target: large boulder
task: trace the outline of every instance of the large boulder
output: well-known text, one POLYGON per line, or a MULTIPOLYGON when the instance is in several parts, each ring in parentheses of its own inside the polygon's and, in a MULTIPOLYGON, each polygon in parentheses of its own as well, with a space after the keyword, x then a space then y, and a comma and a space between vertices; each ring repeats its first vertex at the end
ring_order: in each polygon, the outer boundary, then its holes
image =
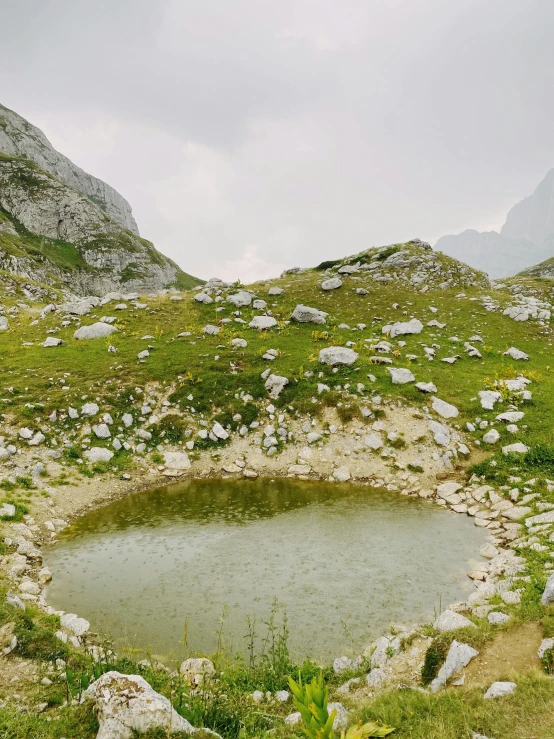
POLYGON ((307 322, 322 325, 326 323, 327 313, 311 307, 299 304, 295 307, 290 319, 299 322, 307 322))
POLYGON ((231 303, 237 307, 245 307, 251 305, 253 298, 251 294, 245 291, 239 291, 239 292, 232 294, 227 297, 227 302, 231 303))
POLYGON ((342 286, 342 282, 339 277, 334 277, 324 281, 321 285, 322 291, 329 291, 337 289, 342 286))
POLYGON ((331 346, 321 350, 319 354, 319 362, 325 364, 333 366, 340 365, 351 365, 355 363, 358 358, 358 353, 351 349, 344 347, 331 346))
POLYGON ((389 335, 392 338, 402 335, 417 334, 421 333, 423 329, 423 324, 419 320, 414 318, 407 322, 401 322, 384 326, 383 325, 382 332, 389 335))
POLYGON ((83 452, 83 456, 91 463, 104 462, 108 462, 114 457, 114 453, 108 449, 103 447, 93 447, 83 452))
POLYGON ((459 413, 458 409, 454 406, 436 397, 432 397, 432 409, 439 415, 444 418, 452 418, 457 417, 459 413))
POLYGON ((180 674, 184 676, 190 683, 199 685, 206 677, 209 677, 215 674, 215 668, 213 663, 207 658, 189 658, 180 664, 180 674))
POLYGON ((446 610, 435 620, 434 628, 439 631, 451 631, 463 628, 470 627, 475 628, 475 624, 463 615, 451 610, 446 610))
POLYGON ((388 368, 388 372, 390 373, 392 384, 405 384, 415 382, 415 377, 409 369, 405 368, 392 368, 388 368))
POLYGON ((488 689, 484 695, 485 700, 503 697, 509 695, 513 694, 516 690, 517 684, 513 682, 494 682, 488 689))
POLYGON ((261 316, 255 316, 248 325, 252 328, 259 330, 266 330, 273 327, 277 325, 277 321, 274 317, 270 316, 263 315, 261 316))
POLYGON ((168 452, 164 452, 164 464, 167 469, 181 472, 190 469, 191 465, 188 455, 184 452, 168 452))
POLYGON ((190 723, 176 712, 167 698, 154 690, 145 679, 137 675, 125 675, 115 671, 111 671, 106 673, 88 687, 84 694, 86 699, 94 701, 100 727, 96 739, 132 739, 137 733, 141 734, 153 729, 161 729, 170 733, 183 732, 190 735, 197 731, 190 723))
POLYGON ((466 644, 458 642, 454 640, 451 645, 444 663, 441 667, 436 677, 431 683, 430 688, 432 692, 436 692, 445 686, 450 679, 461 671, 474 657, 478 655, 478 651, 466 644))
POLYGON ((118 331, 115 326, 102 322, 96 322, 96 323, 86 326, 81 327, 74 332, 74 338, 80 340, 85 340, 103 338, 107 337, 118 331))
POLYGON ((274 374, 270 374, 267 378, 265 382, 265 387, 268 392, 269 396, 273 399, 277 399, 282 391, 289 383, 288 378, 274 374))

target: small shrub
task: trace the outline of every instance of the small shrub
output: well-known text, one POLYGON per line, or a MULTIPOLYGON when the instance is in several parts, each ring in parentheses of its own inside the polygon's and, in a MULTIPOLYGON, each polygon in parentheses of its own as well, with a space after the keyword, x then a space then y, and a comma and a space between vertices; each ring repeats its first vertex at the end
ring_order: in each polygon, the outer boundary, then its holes
POLYGON ((541 659, 544 668, 546 673, 550 675, 554 674, 554 649, 547 649, 544 653, 541 659))
POLYGON ((452 639, 452 638, 446 635, 442 635, 437 637, 433 640, 426 653, 424 663, 421 674, 423 684, 427 685, 432 682, 437 675, 439 670, 446 658, 452 639))
POLYGON ((354 405, 342 405, 337 407, 337 413, 342 423, 345 424, 351 422, 355 418, 359 416, 359 409, 354 405))
POLYGON ((342 263, 342 259, 338 259, 336 260, 329 260, 321 262, 321 263, 314 268, 319 271, 324 271, 337 265, 342 263))
POLYGON ((17 652, 23 657, 47 660, 54 660, 58 658, 65 658, 67 654, 67 647, 55 635, 55 631, 59 627, 57 617, 44 617, 39 621, 24 613, 17 621, 13 632, 18 640, 17 652))

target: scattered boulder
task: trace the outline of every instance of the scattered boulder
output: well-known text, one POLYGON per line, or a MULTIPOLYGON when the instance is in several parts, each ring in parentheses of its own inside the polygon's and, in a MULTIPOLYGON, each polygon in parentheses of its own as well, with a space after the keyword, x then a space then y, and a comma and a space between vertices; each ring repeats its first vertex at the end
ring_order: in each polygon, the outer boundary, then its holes
POLYGON ((416 388, 422 392, 431 394, 437 392, 437 388, 434 383, 430 382, 427 383, 419 382, 415 384, 416 388))
POLYGON ((529 360, 529 355, 521 351, 514 347, 510 347, 505 353, 504 351, 504 356, 510 357, 515 360, 529 360))
POLYGON ((463 628, 470 627, 476 628, 475 624, 467 618, 461 614, 450 610, 446 610, 438 617, 434 624, 434 628, 439 631, 451 631, 463 628))
POLYGON ((251 305, 253 298, 250 292, 242 291, 232 294, 227 297, 227 302, 231 303, 237 307, 245 307, 251 305))
POLYGON ((295 308, 291 316, 291 320, 303 323, 307 322, 322 325, 326 323, 327 313, 311 307, 300 304, 298 304, 295 308))
POLYGON ((500 437, 499 433, 496 429, 492 429, 485 433, 483 437, 483 442, 490 445, 495 444, 499 441, 500 437))
POLYGON ((76 330, 73 335, 75 339, 82 340, 105 338, 118 331, 115 326, 102 322, 97 322, 87 326, 83 326, 76 330))
POLYGON ((351 349, 344 347, 331 346, 321 350, 319 354, 319 362, 323 364, 332 365, 330 366, 345 365, 350 366, 356 362, 358 358, 358 353, 351 349))
POLYGON ((493 410, 493 408, 496 403, 501 401, 502 397, 501 393, 496 391, 486 390, 484 391, 479 391, 478 394, 481 404, 482 408, 488 410, 493 410))
POLYGON ((322 290, 329 291, 337 289, 341 287, 343 283, 340 278, 336 277, 324 281, 321 285, 322 290))
POLYGON ((183 675, 191 684, 199 684, 207 677, 209 677, 215 674, 215 668, 213 663, 208 658, 189 658, 181 663, 179 670, 181 675, 183 675))
POLYGON ((60 345, 64 343, 63 342, 62 339, 55 337, 50 336, 45 339, 45 340, 41 345, 42 347, 47 348, 55 347, 60 345))
POLYGON ((439 415, 444 418, 453 418, 458 417, 459 413, 458 409, 454 406, 436 397, 432 397, 432 409, 439 415))
POLYGON ((181 472, 190 469, 191 465, 190 460, 186 452, 164 452, 163 456, 164 458, 164 465, 167 470, 173 470, 181 472))
POLYGON ((405 368, 398 368, 388 367, 388 372, 390 373, 392 384, 407 384, 415 381, 415 377, 409 369, 405 368))
POLYGON ((86 619, 78 617, 76 614, 68 613, 64 613, 60 618, 61 627, 75 636, 80 637, 87 633, 90 628, 90 624, 86 619))
POLYGON ((265 387, 268 391, 269 395, 272 399, 277 399, 282 391, 289 383, 288 378, 274 374, 270 374, 267 378, 265 383, 265 387))
POLYGON ((194 300, 197 302, 204 304, 210 304, 214 301, 213 300, 210 295, 204 292, 200 292, 194 296, 194 300))
POLYGON ((113 457, 114 453, 108 449, 103 447, 93 447, 83 452, 83 456, 91 463, 105 462, 109 462, 113 457))
POLYGON ((414 318, 408 322, 402 322, 390 325, 387 325, 382 328, 382 332, 389 335, 391 338, 395 338, 396 336, 414 334, 419 334, 423 329, 423 324, 419 320, 414 318))
POLYGON ((513 444, 502 447, 502 451, 504 455, 515 454, 524 454, 529 451, 529 447, 522 443, 518 442, 513 444))
POLYGON ((513 682, 494 682, 488 689, 484 695, 485 700, 502 697, 513 694, 517 688, 517 684, 513 682))
POLYGON ((333 471, 333 476, 337 482, 348 482, 351 478, 351 474, 350 469, 346 466, 341 466, 333 471))
POLYGON ((261 316, 255 316, 248 325, 251 328, 259 330, 267 330, 277 325, 277 321, 274 317, 270 316, 263 315, 261 316))

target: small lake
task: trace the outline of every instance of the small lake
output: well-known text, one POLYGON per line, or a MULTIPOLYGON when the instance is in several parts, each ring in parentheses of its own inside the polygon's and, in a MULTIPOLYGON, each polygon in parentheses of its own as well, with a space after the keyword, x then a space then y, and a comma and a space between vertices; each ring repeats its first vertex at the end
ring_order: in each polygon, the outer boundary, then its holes
POLYGON ((117 645, 151 650, 158 658, 179 659, 183 653, 183 636, 186 624, 188 651, 209 654, 217 650, 219 630, 229 651, 246 653, 247 620, 255 621, 257 634, 262 637, 275 600, 278 604, 277 622, 286 610, 292 654, 297 658, 331 659, 342 654, 354 654, 387 631, 392 622, 409 624, 428 620, 451 602, 465 599, 473 587, 466 574, 487 534, 468 517, 454 514, 425 501, 367 487, 282 480, 270 481, 193 480, 136 494, 86 514, 59 535, 59 541, 45 550, 45 563, 54 575, 47 592, 48 604, 89 619, 92 630, 112 637, 117 645))

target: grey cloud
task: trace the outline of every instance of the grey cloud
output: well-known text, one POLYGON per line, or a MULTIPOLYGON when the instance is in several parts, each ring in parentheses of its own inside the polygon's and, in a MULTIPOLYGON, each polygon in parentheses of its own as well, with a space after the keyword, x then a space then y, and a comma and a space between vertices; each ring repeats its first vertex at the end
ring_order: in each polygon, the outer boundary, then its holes
POLYGON ((3 21, 10 30, 0 48, 1 101, 40 125, 75 161, 117 186, 132 203, 142 232, 189 271, 209 275, 221 269, 241 269, 254 252, 267 263, 267 272, 283 264, 311 264, 373 245, 416 236, 434 241, 444 233, 492 227, 495 218, 532 190, 552 165, 554 102, 552 97, 554 5, 538 0, 470 0, 461 4, 438 0, 267 0, 184 0, 148 1, 21 0, 2 10, 3 21))

